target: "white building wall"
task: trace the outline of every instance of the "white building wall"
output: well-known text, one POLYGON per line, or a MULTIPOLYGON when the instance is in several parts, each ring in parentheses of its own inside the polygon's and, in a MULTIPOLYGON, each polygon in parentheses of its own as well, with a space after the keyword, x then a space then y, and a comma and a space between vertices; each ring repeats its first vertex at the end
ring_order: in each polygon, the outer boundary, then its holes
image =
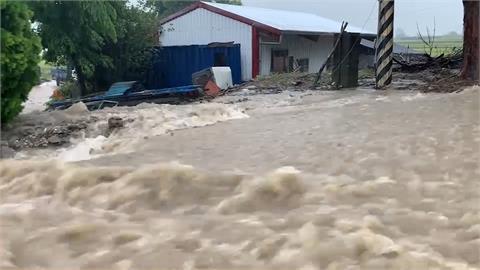
POLYGON ((160 45, 165 46, 202 45, 206 45, 213 42, 234 42, 240 44, 241 57, 242 79, 247 80, 251 79, 252 75, 252 30, 251 26, 230 18, 214 13, 202 8, 198 8, 186 14, 166 23, 162 26, 163 30, 160 39, 160 45))
POLYGON ((277 45, 264 44, 260 44, 260 75, 266 75, 270 74, 271 66, 271 53, 272 49, 279 50, 288 50, 288 56, 293 56, 294 60, 305 58, 309 58, 309 68, 308 72, 311 73, 317 72, 328 56, 334 44, 334 36, 320 36, 316 42, 297 35, 283 35, 282 38, 281 43, 277 45))

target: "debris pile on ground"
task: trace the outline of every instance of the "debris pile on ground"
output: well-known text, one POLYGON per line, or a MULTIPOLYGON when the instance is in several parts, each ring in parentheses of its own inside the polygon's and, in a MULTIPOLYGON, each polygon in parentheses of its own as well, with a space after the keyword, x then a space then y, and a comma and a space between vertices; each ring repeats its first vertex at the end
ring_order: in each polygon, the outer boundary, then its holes
POLYGON ((318 90, 328 90, 333 88, 330 77, 330 74, 324 74, 318 86, 314 88, 313 86, 316 74, 303 73, 297 72, 293 72, 289 73, 279 73, 266 76, 260 76, 257 78, 239 85, 227 89, 224 93, 225 94, 238 91, 249 92, 257 94, 273 94, 285 91, 303 91, 315 89, 318 90))
POLYGON ((458 68, 443 68, 439 66, 431 66, 429 68, 415 72, 393 72, 393 85, 399 82, 406 82, 411 81, 415 85, 410 89, 425 92, 434 92, 447 93, 460 91, 466 87, 479 83, 473 81, 465 80, 460 77, 461 70, 458 68))
POLYGON ((99 119, 92 115, 86 115, 82 117, 65 119, 47 118, 43 121, 35 122, 31 119, 27 117, 20 119, 17 123, 6 128, 2 132, 1 150, 3 158, 9 158, 17 151, 34 148, 49 148, 64 147, 70 144, 72 138, 78 138, 84 136, 100 135, 109 137, 114 131, 124 127, 126 121, 130 121, 117 116, 110 117, 104 125, 99 124, 99 119))
MULTIPOLYGON (((422 70, 411 72, 397 71, 393 73, 393 81, 390 88, 397 90, 406 90, 428 92, 454 92, 477 83, 475 82, 463 80, 459 77, 460 71, 456 64, 446 67, 441 67, 441 65, 434 65, 422 70)), ((275 74, 268 76, 263 76, 240 85, 228 89, 224 94, 236 92, 244 93, 245 95, 266 94, 272 94, 287 91, 326 90, 334 90, 335 88, 331 81, 330 74, 324 74, 318 87, 313 87, 313 83, 315 79, 316 74, 296 73, 291 73, 275 74)), ((375 73, 373 69, 361 69, 358 74, 358 87, 365 88, 375 88, 375 73)), ((453 63, 452 59, 449 63, 453 63)))
POLYGON ((408 61, 404 59, 399 55, 395 55, 394 60, 395 64, 394 71, 401 72, 417 72, 429 69, 440 69, 444 68, 451 69, 457 69, 461 67, 463 60, 462 50, 447 55, 443 54, 436 57, 432 57, 426 54, 417 56, 409 59, 408 61))
POLYGON ((461 91, 467 87, 472 85, 478 84, 478 81, 465 80, 460 77, 460 70, 450 69, 444 69, 430 70, 428 72, 433 75, 426 77, 426 83, 419 90, 423 92, 437 92, 444 93, 457 92, 461 91))
MULTIPOLYGON (((246 95, 263 94, 272 94, 287 91, 325 90, 337 90, 331 80, 331 74, 324 73, 317 87, 313 86, 316 74, 298 73, 291 73, 273 74, 269 76, 262 76, 254 80, 249 81, 243 84, 227 89, 224 94, 236 92, 241 92, 246 95)), ((392 88, 398 90, 420 90, 427 83, 431 81, 430 79, 435 73, 430 74, 429 70, 419 73, 411 73, 397 72, 393 73, 394 79, 392 88)), ((359 70, 358 77, 358 87, 365 88, 375 88, 375 70, 366 68, 359 70)))
POLYGON ((291 73, 274 74, 267 76, 260 76, 257 78, 239 86, 240 89, 232 89, 235 90, 239 90, 246 91, 243 89, 253 90, 257 93, 266 94, 270 94, 277 93, 288 90, 303 90, 308 89, 312 86, 314 78, 314 74, 298 73, 293 72, 291 73))
POLYGON ((65 122, 55 123, 47 126, 41 125, 19 127, 8 130, 8 132, 4 132, 4 138, 8 140, 7 146, 16 150, 19 150, 29 148, 43 148, 52 146, 55 147, 64 145, 70 143, 70 138, 73 137, 80 136, 80 132, 84 131, 88 128, 88 123, 96 120, 91 119, 89 120, 74 122, 65 122))

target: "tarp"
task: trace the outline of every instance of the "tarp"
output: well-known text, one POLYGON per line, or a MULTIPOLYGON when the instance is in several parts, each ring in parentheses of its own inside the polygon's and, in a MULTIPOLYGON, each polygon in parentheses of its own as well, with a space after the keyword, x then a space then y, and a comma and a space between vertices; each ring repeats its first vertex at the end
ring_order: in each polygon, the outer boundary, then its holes
POLYGON ((234 84, 238 84, 242 82, 241 77, 240 44, 233 44, 231 45, 218 45, 212 46, 206 45, 172 46, 162 47, 157 50, 153 57, 153 68, 148 76, 146 85, 148 89, 184 86, 192 84, 192 74, 206 68, 214 66, 229 66, 232 72, 232 79, 234 84))

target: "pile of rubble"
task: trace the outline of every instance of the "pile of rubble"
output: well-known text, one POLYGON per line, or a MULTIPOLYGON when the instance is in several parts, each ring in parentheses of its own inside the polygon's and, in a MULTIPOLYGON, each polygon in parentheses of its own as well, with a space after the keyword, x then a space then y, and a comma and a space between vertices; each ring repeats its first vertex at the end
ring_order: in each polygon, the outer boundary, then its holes
POLYGON ((225 91, 224 94, 228 94, 229 92, 242 91, 254 91, 258 94, 273 94, 285 91, 303 91, 315 89, 319 90, 332 89, 331 84, 330 76, 326 75, 322 76, 322 79, 317 87, 313 86, 316 74, 312 74, 296 72, 292 72, 290 73, 274 74, 266 76, 260 76, 257 78, 239 85, 230 88, 225 91))
POLYGON ((58 146, 68 144, 71 136, 79 133, 81 131, 86 129, 88 124, 85 122, 80 122, 78 123, 60 123, 56 125, 48 127, 44 127, 40 126, 34 127, 29 126, 20 128, 17 130, 13 130, 8 132, 10 138, 8 141, 8 146, 15 149, 34 148, 38 148, 52 146, 58 146))
POLYGON ((18 124, 10 127, 2 132, 2 139, 0 142, 0 158, 10 158, 14 157, 16 152, 26 149, 41 148, 53 148, 64 147, 70 144, 72 138, 79 138, 83 136, 90 136, 94 133, 97 135, 109 136, 115 130, 124 127, 125 120, 119 117, 112 117, 108 119, 106 127, 102 129, 92 128, 100 120, 94 116, 90 116, 85 118, 72 119, 58 122, 54 121, 50 121, 38 123, 34 123, 29 121, 22 121, 18 124))
POLYGON ((95 117, 90 117, 90 118, 73 121, 65 121, 49 123, 32 123, 28 121, 10 127, 2 131, 1 151, 0 156, 2 158, 12 158, 16 152, 26 149, 39 148, 54 148, 69 145, 72 138, 77 138, 85 134, 90 124, 96 121, 95 117))
MULTIPOLYGON (((398 70, 393 73, 393 81, 390 89, 401 90, 408 90, 426 92, 454 92, 476 83, 463 80, 459 77, 460 69, 451 67, 448 68, 436 66, 415 72, 410 72, 398 70)), ((235 92, 244 92, 250 94, 273 94, 285 91, 327 90, 336 90, 331 78, 331 74, 325 72, 317 86, 313 86, 316 74, 311 74, 292 72, 293 73, 274 74, 267 76, 261 76, 255 79, 227 89, 223 94, 227 94, 235 92)), ((373 69, 361 69, 358 75, 358 87, 363 88, 375 88, 375 73, 373 69)))
MULTIPOLYGON (((316 87, 314 84, 316 74, 298 73, 294 72, 292 73, 274 74, 267 76, 262 76, 258 78, 230 88, 226 90, 223 94, 228 94, 234 92, 242 92, 254 94, 273 94, 285 91, 327 90, 337 90, 331 79, 331 74, 325 71, 316 87)), ((404 73, 394 73, 394 83, 393 88, 399 90, 420 90, 421 86, 426 83, 422 74, 404 73)), ((375 77, 373 69, 363 69, 359 71, 358 78, 358 87, 365 88, 375 88, 375 77)))

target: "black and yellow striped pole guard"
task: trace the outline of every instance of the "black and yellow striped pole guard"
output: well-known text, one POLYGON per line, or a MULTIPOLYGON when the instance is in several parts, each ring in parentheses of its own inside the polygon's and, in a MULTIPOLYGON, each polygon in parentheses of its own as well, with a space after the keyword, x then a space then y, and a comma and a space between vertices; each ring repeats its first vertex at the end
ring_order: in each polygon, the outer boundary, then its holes
POLYGON ((376 79, 376 89, 382 89, 391 84, 392 80, 393 49, 394 12, 394 0, 379 0, 379 13, 378 30, 376 42, 376 73, 375 71, 376 79))

